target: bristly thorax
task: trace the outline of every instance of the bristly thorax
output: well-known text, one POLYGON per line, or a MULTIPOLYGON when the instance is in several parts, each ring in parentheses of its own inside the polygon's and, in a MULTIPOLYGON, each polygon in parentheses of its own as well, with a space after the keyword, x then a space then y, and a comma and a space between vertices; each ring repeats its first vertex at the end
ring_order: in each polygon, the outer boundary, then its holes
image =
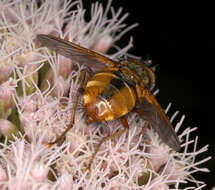
POLYGON ((139 61, 129 61, 125 60, 120 62, 120 70, 126 78, 127 80, 131 80, 132 82, 137 83, 146 88, 151 89, 154 87, 155 83, 155 75, 152 69, 143 62, 139 61))

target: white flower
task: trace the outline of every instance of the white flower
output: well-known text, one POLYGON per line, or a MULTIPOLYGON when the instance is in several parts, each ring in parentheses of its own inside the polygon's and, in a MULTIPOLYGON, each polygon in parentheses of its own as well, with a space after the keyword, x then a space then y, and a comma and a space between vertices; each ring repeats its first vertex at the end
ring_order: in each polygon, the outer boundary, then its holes
POLYGON ((3 189, 35 189, 43 186, 47 186, 51 187, 51 183, 48 179, 48 172, 53 173, 52 166, 60 156, 66 149, 65 146, 49 148, 45 146, 41 143, 45 135, 40 136, 40 140, 38 140, 39 136, 35 132, 33 141, 29 144, 22 136, 19 140, 17 137, 14 142, 9 145, 1 143, 0 157, 1 157, 0 161, 2 170, 1 185, 3 189), (3 178, 3 172, 7 174, 3 178))

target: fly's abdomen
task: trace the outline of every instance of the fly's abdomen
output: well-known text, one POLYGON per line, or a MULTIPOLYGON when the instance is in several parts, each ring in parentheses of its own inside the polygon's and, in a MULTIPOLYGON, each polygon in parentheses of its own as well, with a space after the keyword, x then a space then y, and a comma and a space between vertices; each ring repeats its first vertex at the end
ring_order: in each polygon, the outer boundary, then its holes
POLYGON ((94 120, 99 121, 107 121, 116 119, 126 114, 132 110, 135 105, 136 101, 136 95, 134 89, 114 73, 106 71, 107 72, 100 72, 94 75, 87 83, 84 95, 84 106, 86 111, 87 117, 88 122, 93 122, 94 120))

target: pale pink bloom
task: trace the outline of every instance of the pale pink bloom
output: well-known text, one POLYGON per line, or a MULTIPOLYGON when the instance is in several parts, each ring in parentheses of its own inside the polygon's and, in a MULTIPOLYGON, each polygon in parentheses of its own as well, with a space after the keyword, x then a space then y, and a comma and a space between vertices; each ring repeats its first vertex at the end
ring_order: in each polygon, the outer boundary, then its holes
POLYGON ((0 156, 1 156, 0 161, 2 164, 2 169, 1 189, 25 189, 27 190, 47 187, 51 187, 52 183, 48 179, 48 175, 47 177, 48 172, 53 173, 51 167, 65 150, 66 150, 66 146, 57 147, 49 148, 41 144, 42 140, 46 134, 44 133, 42 137, 41 135, 38 141, 39 134, 35 133, 32 141, 30 145, 22 136, 20 139, 16 138, 14 142, 9 145, 1 143, 2 149, 1 147, 0 156))
POLYGON ((64 114, 68 111, 65 109, 60 109, 61 105, 60 101, 49 96, 47 97, 41 97, 41 95, 36 92, 28 97, 28 96, 21 98, 20 97, 21 101, 17 105, 19 109, 19 115, 22 129, 24 130, 29 139, 32 139, 33 135, 34 135, 35 131, 40 131, 41 135, 44 131, 48 131, 46 137, 43 139, 46 143, 54 141, 61 133, 66 126, 65 122, 68 120, 68 115, 64 114), (31 99, 30 103, 32 104, 28 105, 28 99, 30 99, 30 97, 34 97, 34 99, 31 99), (28 107, 32 105, 33 105, 32 110, 28 107))

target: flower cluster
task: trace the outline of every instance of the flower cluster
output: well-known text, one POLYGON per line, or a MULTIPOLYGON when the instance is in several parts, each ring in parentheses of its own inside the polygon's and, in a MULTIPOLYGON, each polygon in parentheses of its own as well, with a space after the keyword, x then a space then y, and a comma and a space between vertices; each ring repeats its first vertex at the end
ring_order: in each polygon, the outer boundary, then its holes
MULTIPOLYGON (((41 47, 36 38, 36 34, 48 34, 72 41, 85 47, 105 54, 111 46, 117 51, 113 54, 105 56, 115 59, 125 55, 132 46, 132 40, 122 49, 116 46, 115 42, 121 38, 125 33, 137 25, 128 26, 123 23, 128 14, 122 15, 122 9, 115 11, 111 6, 111 1, 108 1, 105 10, 100 3, 92 4, 90 21, 85 20, 85 10, 81 1, 71 0, 60 1, 56 0, 27 1, 19 0, 11 1, 3 0, 0 3, 0 131, 1 136, 0 147, 0 189, 45 189, 49 190, 54 189, 64 190, 71 189, 141 189, 145 190, 170 189, 181 189, 181 185, 188 183, 186 189, 201 189, 205 186, 204 182, 193 179, 192 174, 196 172, 208 172, 207 168, 201 168, 200 165, 210 159, 210 157, 196 161, 196 156, 207 151, 208 145, 198 149, 197 143, 199 138, 190 139, 191 134, 197 128, 188 128, 178 134, 181 144, 181 152, 176 152, 163 143, 153 129, 148 128, 143 136, 139 134, 145 122, 134 113, 129 113, 127 118, 130 128, 124 133, 110 140, 103 142, 93 160, 92 158, 101 139, 123 129, 122 124, 118 121, 88 125, 86 121, 81 100, 79 101, 75 115, 75 123, 61 142, 50 147, 46 144, 55 141, 70 124, 75 97, 79 96, 78 91, 81 72, 85 67, 51 51, 45 47, 41 47)), ((184 119, 184 115, 177 123, 175 130, 178 131, 184 119)), ((176 120, 173 114, 171 121, 176 120)))

